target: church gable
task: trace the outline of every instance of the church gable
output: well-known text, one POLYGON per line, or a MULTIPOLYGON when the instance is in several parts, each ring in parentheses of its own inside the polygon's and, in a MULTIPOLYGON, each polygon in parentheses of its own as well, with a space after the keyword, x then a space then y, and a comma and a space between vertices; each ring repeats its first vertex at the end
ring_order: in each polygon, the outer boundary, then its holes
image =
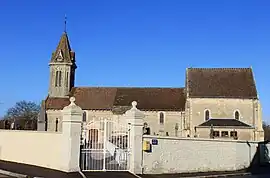
POLYGON ((257 99, 257 92, 253 75, 251 68, 187 68, 187 90, 190 98, 232 98, 253 99, 257 99))

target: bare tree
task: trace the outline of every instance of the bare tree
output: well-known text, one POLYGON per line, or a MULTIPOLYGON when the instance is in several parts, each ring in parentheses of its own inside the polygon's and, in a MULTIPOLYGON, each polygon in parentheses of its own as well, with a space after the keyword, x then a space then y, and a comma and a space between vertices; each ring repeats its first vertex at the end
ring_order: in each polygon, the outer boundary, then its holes
POLYGON ((38 115, 40 111, 40 105, 36 104, 36 103, 23 100, 18 102, 12 107, 8 109, 6 114, 4 117, 4 119, 9 120, 13 123, 13 126, 17 120, 25 120, 24 125, 22 129, 24 129, 25 125, 26 125, 30 122, 36 121, 38 117, 38 115))
POLYGON ((6 114, 5 117, 5 118, 9 119, 10 118, 17 118, 19 117, 27 119, 33 119, 37 118, 38 115, 40 111, 40 105, 37 104, 33 102, 28 102, 24 100, 16 103, 15 106, 12 107, 8 109, 6 114))

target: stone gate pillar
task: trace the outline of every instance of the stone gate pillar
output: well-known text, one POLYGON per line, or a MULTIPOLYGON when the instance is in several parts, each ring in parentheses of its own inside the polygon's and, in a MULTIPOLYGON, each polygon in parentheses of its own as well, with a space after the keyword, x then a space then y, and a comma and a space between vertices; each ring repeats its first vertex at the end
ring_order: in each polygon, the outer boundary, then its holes
POLYGON ((76 172, 80 170, 80 164, 79 160, 80 156, 80 140, 81 132, 82 116, 83 112, 81 108, 75 104, 75 98, 71 96, 70 101, 71 103, 67 106, 63 108, 62 112, 63 116, 62 123, 63 145, 63 149, 62 151, 63 155, 63 159, 62 159, 64 167, 62 168, 68 172, 76 172))
POLYGON ((143 112, 139 110, 136 108, 137 104, 136 100, 132 102, 132 107, 130 110, 126 111, 125 115, 127 122, 130 126, 130 146, 130 154, 129 167, 131 172, 135 174, 142 174, 142 168, 143 170, 142 163, 143 163, 142 156, 143 142, 142 144, 143 138, 143 120, 144 116, 143 112))

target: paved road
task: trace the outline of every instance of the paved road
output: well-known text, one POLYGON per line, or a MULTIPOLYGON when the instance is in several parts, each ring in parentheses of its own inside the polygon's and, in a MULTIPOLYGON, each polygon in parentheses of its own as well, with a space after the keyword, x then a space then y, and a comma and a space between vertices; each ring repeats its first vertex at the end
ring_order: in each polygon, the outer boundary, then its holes
POLYGON ((0 178, 11 178, 11 177, 4 175, 0 174, 0 178))
POLYGON ((239 176, 230 176, 227 178, 270 178, 270 174, 266 175, 253 175, 239 176))

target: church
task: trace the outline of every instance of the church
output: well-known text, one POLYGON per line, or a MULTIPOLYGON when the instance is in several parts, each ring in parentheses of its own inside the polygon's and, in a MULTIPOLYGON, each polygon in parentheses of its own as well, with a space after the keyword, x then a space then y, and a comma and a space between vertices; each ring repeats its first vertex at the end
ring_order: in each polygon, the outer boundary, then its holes
POLYGON ((185 74, 185 86, 180 88, 136 87, 85 87, 75 86, 75 76, 77 67, 75 53, 71 48, 69 39, 67 33, 64 32, 56 49, 52 54, 49 66, 50 76, 48 96, 42 101, 42 107, 38 123, 38 130, 52 132, 61 132, 62 128, 62 109, 70 103, 69 98, 76 97, 76 104, 82 108, 84 112, 82 121, 86 123, 95 121, 97 122, 102 118, 108 118, 121 123, 121 116, 130 108, 133 101, 137 101, 137 108, 141 110, 145 115, 144 120, 144 133, 164 137, 178 137, 216 139, 227 139, 257 141, 262 141, 264 138, 264 132, 262 126, 262 111, 260 102, 257 91, 252 68, 187 68, 185 74))

